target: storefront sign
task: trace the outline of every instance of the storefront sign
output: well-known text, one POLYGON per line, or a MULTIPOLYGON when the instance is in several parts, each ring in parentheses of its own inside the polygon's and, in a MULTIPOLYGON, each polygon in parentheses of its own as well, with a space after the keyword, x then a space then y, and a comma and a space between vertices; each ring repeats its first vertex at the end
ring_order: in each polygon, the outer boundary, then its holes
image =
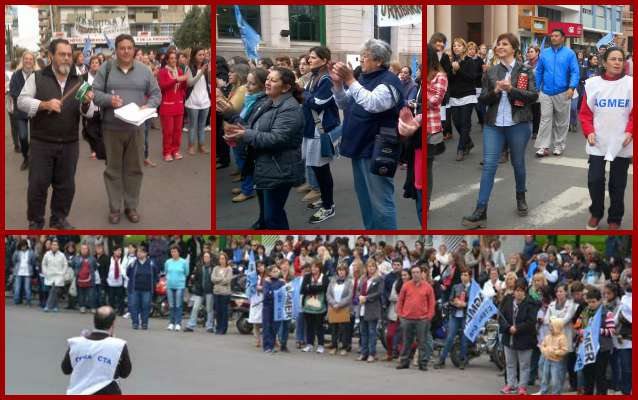
POLYGON ((568 23, 550 21, 548 27, 548 33, 555 29, 560 29, 564 32, 566 37, 578 37, 582 36, 583 28, 582 24, 568 23))

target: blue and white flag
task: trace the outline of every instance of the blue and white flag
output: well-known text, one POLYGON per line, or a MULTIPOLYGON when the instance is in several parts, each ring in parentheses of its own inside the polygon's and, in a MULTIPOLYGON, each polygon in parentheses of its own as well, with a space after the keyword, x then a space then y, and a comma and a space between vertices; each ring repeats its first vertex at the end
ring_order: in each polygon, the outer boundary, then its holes
POLYGON ((293 287, 292 296, 292 313, 295 318, 298 316, 302 309, 301 298, 301 285, 303 278, 301 277, 297 277, 289 284, 293 287))
POLYGON ((283 321, 292 319, 293 311, 293 288, 291 284, 286 284, 281 287, 273 292, 274 302, 274 321, 283 321))
POLYGON ((248 267, 248 272, 252 272, 256 271, 256 265, 255 261, 254 252, 251 250, 249 254, 248 267))
POLYGON ((610 46, 608 45, 614 44, 615 36, 614 32, 609 32, 609 33, 600 39, 596 44, 596 48, 598 49, 602 46, 610 46))
POLYGON ((107 45, 109 49, 114 50, 115 48, 114 41, 107 36, 105 32, 104 35, 107 45))
POLYGON ((258 281, 258 276, 256 271, 249 271, 246 275, 246 289, 245 293, 249 298, 253 296, 256 292, 256 288, 258 281))
POLYGON ((416 79, 416 72, 418 67, 417 60, 417 56, 413 54, 411 64, 412 75, 412 79, 416 79))
POLYGON ((490 318, 498 312, 497 308, 494 304, 491 298, 484 296, 480 287, 473 279, 470 287, 469 300, 467 304, 467 312, 466 323, 464 331, 465 336, 472 342, 474 343, 481 329, 490 318))
POLYGON ((544 48, 545 47, 545 43, 547 36, 544 36, 542 41, 540 45, 540 50, 542 51, 544 48))
POLYGON ((238 26, 240 30, 241 38, 244 45, 246 56, 251 59, 255 60, 259 58, 258 52, 257 51, 261 40, 260 36, 243 18, 240 11, 239 6, 235 5, 234 7, 236 20, 238 26))
POLYGON ((584 330, 583 340, 577 351, 577 359, 575 364, 574 371, 577 372, 583 369, 585 365, 590 364, 595 362, 600 346, 599 340, 600 330, 600 326, 602 315, 603 306, 601 305, 592 319, 590 319, 589 324, 584 330))
POLYGON ((92 43, 90 37, 87 36, 85 39, 84 44, 83 50, 84 62, 87 66, 89 64, 91 53, 92 43))

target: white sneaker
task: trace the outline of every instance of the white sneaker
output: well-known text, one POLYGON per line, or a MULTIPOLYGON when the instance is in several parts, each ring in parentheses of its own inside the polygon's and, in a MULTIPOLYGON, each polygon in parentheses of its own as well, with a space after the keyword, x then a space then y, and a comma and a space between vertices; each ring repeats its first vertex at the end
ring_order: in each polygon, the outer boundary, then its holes
POLYGON ((302 350, 302 352, 308 352, 312 351, 313 348, 312 345, 306 345, 302 350))
POLYGON ((553 151, 553 155, 557 156, 561 156, 563 152, 563 150, 561 146, 555 146, 553 151))
POLYGON ((322 354, 323 354, 325 350, 324 347, 324 346, 319 345, 316 350, 317 353, 322 354))
POLYGON ((335 206, 333 205, 330 209, 326 209, 322 207, 318 210, 310 217, 309 222, 312 224, 314 224, 322 222, 335 215, 335 206))
POLYGON ((174 330, 177 331, 181 331, 181 327, 180 324, 176 324, 174 330))
POLYGON ((130 318, 130 313, 128 312, 125 314, 124 314, 123 318, 128 319, 130 318))
POLYGON ((171 325, 170 323, 166 329, 170 331, 173 331, 175 327, 171 322, 171 325))
POLYGON ((182 131, 184 132, 188 132, 190 130, 186 127, 183 127, 182 131))
POLYGON ((210 132, 211 130, 210 124, 209 126, 206 126, 205 129, 206 132, 210 132))

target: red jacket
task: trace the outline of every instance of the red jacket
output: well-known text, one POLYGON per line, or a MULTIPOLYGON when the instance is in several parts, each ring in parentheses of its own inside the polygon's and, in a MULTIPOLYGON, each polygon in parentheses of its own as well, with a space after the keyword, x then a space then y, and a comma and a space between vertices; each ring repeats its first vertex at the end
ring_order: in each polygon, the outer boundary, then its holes
POLYGON ((421 320, 425 319, 430 320, 434 317, 435 311, 435 296, 431 285, 426 281, 421 280, 418 287, 412 280, 404 283, 401 289, 396 306, 398 317, 411 320, 421 320))
MULTIPOLYGON (((171 76, 168 69, 165 67, 159 71, 158 78, 158 82, 162 95, 162 100, 159 112, 160 115, 177 115, 184 114, 184 101, 186 94, 187 81, 178 81, 171 76)), ((182 70, 178 67, 178 75, 183 76, 182 70)))

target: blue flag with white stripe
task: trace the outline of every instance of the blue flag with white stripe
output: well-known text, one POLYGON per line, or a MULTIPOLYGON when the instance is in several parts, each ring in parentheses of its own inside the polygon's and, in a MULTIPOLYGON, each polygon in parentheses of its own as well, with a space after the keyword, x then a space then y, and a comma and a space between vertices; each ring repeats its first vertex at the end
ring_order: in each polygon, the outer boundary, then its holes
POLYGON ((498 312, 498 311, 491 298, 484 296, 480 287, 476 281, 472 279, 469 296, 469 301, 467 304, 467 312, 466 323, 464 331, 465 336, 472 342, 475 342, 478 335, 481 329, 490 318, 498 312))
POLYGON ((544 36, 540 45, 540 50, 542 51, 544 49, 545 45, 545 43, 547 36, 544 36))
POLYGON ((301 300, 301 295, 300 291, 301 289, 302 277, 296 277, 290 284, 293 290, 292 293, 292 312, 294 319, 298 316, 302 309, 301 300))
POLYGON ((83 52, 84 59, 84 63, 88 65, 90 60, 92 44, 90 37, 86 36, 84 43, 83 52))
POLYGON ((105 32, 104 35, 104 36, 107 43, 108 48, 112 50, 116 49, 115 48, 114 41, 110 39, 109 38, 106 34, 105 32))
POLYGON ((274 300, 274 321, 283 321, 292 319, 293 312, 293 288, 291 284, 286 284, 281 287, 273 292, 274 300))
POLYGON ((596 43, 596 47, 597 49, 601 47, 602 46, 609 46, 609 45, 614 43, 614 40, 615 36, 613 32, 609 32, 608 34, 603 37, 596 43))
POLYGON ((239 6, 235 5, 234 8, 235 12, 236 22, 240 30, 241 38, 244 45, 245 52, 248 58, 255 60, 259 58, 258 52, 257 52, 259 44, 261 40, 260 36, 243 18, 240 11, 239 6))
POLYGON ((417 56, 413 54, 411 64, 412 75, 412 79, 416 79, 417 63, 417 56))
POLYGON ((575 364, 574 371, 577 372, 583 369, 585 365, 590 364, 595 362, 600 346, 599 339, 600 331, 599 327, 601 322, 603 306, 601 305, 593 318, 589 321, 589 325, 584 330, 582 343, 579 346, 577 352, 577 359, 575 364))

